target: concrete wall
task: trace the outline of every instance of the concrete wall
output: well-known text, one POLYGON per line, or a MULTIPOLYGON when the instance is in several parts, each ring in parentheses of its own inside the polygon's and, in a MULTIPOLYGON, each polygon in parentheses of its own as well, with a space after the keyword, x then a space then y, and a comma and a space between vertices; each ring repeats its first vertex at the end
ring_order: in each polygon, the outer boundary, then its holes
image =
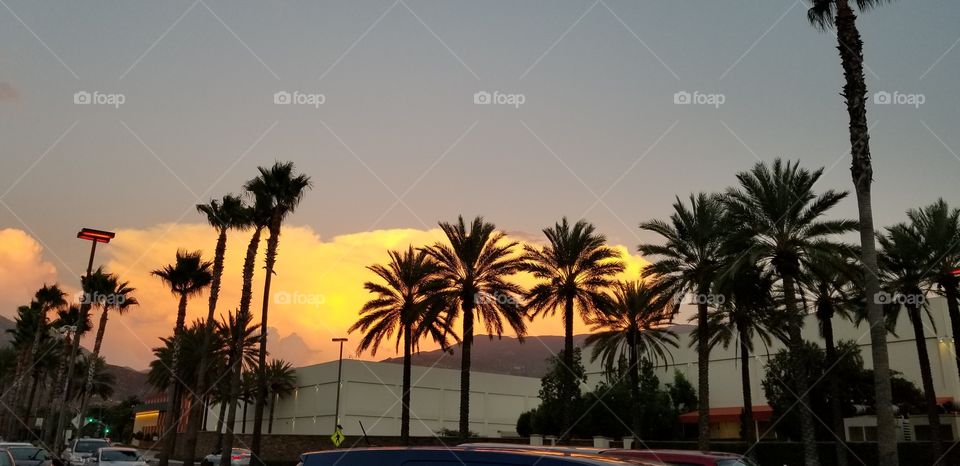
MULTIPOLYGON (((368 435, 399 435, 400 425, 402 381, 402 365, 356 360, 344 360, 340 406, 341 424, 346 435, 361 435, 361 421, 368 435)), ((336 401, 337 361, 297 368, 297 388, 292 395, 277 401, 273 429, 274 434, 329 435, 333 433, 336 401)), ((539 405, 540 379, 487 373, 473 372, 471 377, 470 430, 482 436, 499 437, 501 432, 514 433, 518 415, 539 405)), ((455 370, 414 366, 412 370, 411 413, 411 436, 432 436, 442 428, 458 429, 460 372, 455 370)), ((207 417, 207 429, 215 429, 220 407, 213 405, 207 417)), ((248 408, 246 432, 252 432, 253 404, 248 408)), ((236 431, 241 432, 242 407, 238 407, 236 431)))

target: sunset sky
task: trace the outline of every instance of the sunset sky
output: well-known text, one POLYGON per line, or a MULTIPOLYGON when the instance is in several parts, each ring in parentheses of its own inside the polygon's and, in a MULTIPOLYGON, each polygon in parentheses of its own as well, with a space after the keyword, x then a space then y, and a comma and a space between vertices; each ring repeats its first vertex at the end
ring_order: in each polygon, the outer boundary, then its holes
MULTIPOLYGON (((776 157, 799 159, 808 168, 826 167, 818 189, 850 189, 847 118, 839 93, 842 79, 834 36, 809 27, 803 2, 758 0, 708 2, 388 0, 279 3, 214 0, 58 3, 6 0, 0 8, 0 314, 9 317, 45 282, 77 290, 89 247, 74 236, 82 226, 117 231, 117 239, 99 252, 96 263, 132 282, 142 306, 110 321, 104 349, 111 363, 146 368, 158 337, 171 332, 177 302, 148 271, 172 262, 176 248, 201 249, 211 258, 215 236, 193 206, 235 191, 263 165, 289 159, 315 183, 284 229, 274 290, 309 302, 272 305, 273 354, 302 364, 336 357, 330 338, 344 334, 365 299, 366 266, 384 260, 387 249, 430 244, 441 238, 436 222, 482 215, 520 242, 542 242, 541 229, 564 217, 589 219, 628 257, 627 277, 636 277, 642 262, 635 245, 657 239, 636 227, 640 221, 667 216, 675 195, 721 190, 735 183, 735 172, 776 157), (476 105, 476 92, 523 95, 523 105, 476 105), (677 92, 724 96, 720 106, 674 104, 677 92), (277 92, 324 96, 320 106, 275 104, 277 92), (124 96, 120 106, 74 104, 77 93, 124 96)), ((902 220, 904 211, 942 198, 960 205, 960 97, 955 90, 960 67, 960 4, 954 0, 901 1, 861 15, 870 91, 924 99, 921 105, 869 103, 875 171, 874 212, 878 227, 902 220)), ((232 233, 219 313, 236 307, 242 254, 250 233, 232 233)), ((561 334, 559 319, 532 323, 534 334, 561 334)), ((832 213, 837 217, 855 218, 856 203, 849 197, 832 213)), ((206 312, 206 298, 191 301, 190 317, 206 312)))

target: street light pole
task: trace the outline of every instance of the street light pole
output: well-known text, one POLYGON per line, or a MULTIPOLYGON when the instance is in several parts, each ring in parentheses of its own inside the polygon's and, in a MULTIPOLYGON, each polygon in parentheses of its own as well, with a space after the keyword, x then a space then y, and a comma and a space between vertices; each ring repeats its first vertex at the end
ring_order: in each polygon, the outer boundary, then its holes
POLYGON ((340 343, 339 352, 338 368, 337 387, 335 414, 335 422, 334 431, 340 428, 340 420, 339 416, 342 373, 343 347, 344 342, 348 341, 347 338, 333 338, 332 341, 340 343))

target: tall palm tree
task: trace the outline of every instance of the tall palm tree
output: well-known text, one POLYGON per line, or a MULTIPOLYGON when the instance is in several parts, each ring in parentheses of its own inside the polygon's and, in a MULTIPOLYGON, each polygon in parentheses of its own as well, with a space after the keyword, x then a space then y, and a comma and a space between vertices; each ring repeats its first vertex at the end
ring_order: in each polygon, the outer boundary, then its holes
MULTIPOLYGON (((198 295, 211 285, 212 278, 211 267, 213 263, 203 260, 201 251, 188 252, 184 250, 177 250, 175 264, 167 265, 150 273, 160 279, 179 300, 176 322, 173 335, 174 346, 171 358, 170 372, 174 377, 178 372, 178 367, 180 363, 180 339, 184 332, 187 306, 189 298, 198 295)), ((182 393, 182 385, 177 383, 172 383, 169 389, 168 399, 170 408, 168 418, 170 422, 168 426, 159 460, 159 466, 167 466, 175 445, 176 427, 179 422, 182 393)))
MULTIPOLYGON (((241 198, 233 195, 226 195, 219 201, 214 199, 207 204, 200 204, 196 206, 198 212, 206 216, 207 222, 217 231, 217 239, 213 264, 209 296, 208 312, 205 322, 204 340, 200 352, 199 370, 202 374, 208 371, 210 348, 214 338, 214 329, 216 324, 215 313, 220 290, 227 244, 227 234, 229 230, 245 228, 249 223, 248 211, 241 198)), ((193 466, 199 430, 203 418, 202 403, 195 399, 191 402, 185 439, 186 448, 184 466, 193 466)), ((205 397, 207 390, 206 378, 201 378, 196 391, 200 396, 205 397)))
MULTIPOLYGON (((265 193, 250 193, 253 203, 242 211, 242 218, 246 218, 246 225, 253 230, 248 243, 242 268, 242 281, 239 307, 236 313, 236 321, 249 323, 252 319, 251 307, 253 279, 255 268, 255 261, 261 238, 262 231, 269 224, 272 201, 265 193)), ((237 407, 237 401, 233 401, 227 408, 227 422, 222 442, 221 455, 221 464, 228 464, 234 443, 234 431, 237 407)), ((229 392, 229 399, 234 400, 239 398, 242 387, 242 381, 243 367, 233 361, 240 361, 244 357, 243 353, 231 353, 230 357, 229 392)), ((242 346, 234 345, 231 351, 242 351, 242 346)))
MULTIPOLYGON (((723 206, 718 195, 700 193, 689 197, 689 208, 678 197, 673 205, 674 210, 668 221, 656 220, 641 223, 639 228, 658 234, 664 238, 665 244, 640 244, 637 251, 646 256, 655 256, 656 260, 643 270, 643 275, 654 280, 654 285, 668 294, 679 297, 692 293, 701 298, 708 296, 720 263, 723 244, 723 236, 726 231, 723 206)), ((697 343, 698 363, 698 394, 699 398, 698 444, 699 450, 706 451, 710 449, 709 399, 709 360, 710 350, 707 338, 697 343)), ((708 299, 697 299, 697 327, 705 333, 708 325, 708 299)), ((680 299, 675 301, 675 310, 679 309, 680 299)))
MULTIPOLYGON (((58 330, 58 334, 62 336, 61 353, 55 379, 51 382, 54 386, 49 392, 45 406, 50 407, 55 406, 55 397, 69 389, 66 375, 68 371, 69 361, 76 356, 79 345, 79 341, 92 327, 90 315, 82 306, 70 305, 71 306, 57 310, 57 318, 50 326, 58 330), (75 329, 71 331, 67 331, 68 326, 75 329)), ((50 422, 44 421, 45 428, 43 437, 47 442, 52 442, 56 434, 57 418, 64 413, 57 412, 57 410, 49 410, 50 416, 50 422)))
POLYGON ((446 304, 449 322, 462 318, 459 432, 461 439, 469 438, 469 409, 471 352, 476 319, 483 323, 489 335, 502 335, 505 323, 513 330, 521 341, 526 332, 525 313, 520 303, 521 287, 506 280, 520 269, 521 262, 515 254, 516 242, 506 240, 505 235, 481 217, 477 217, 467 225, 461 215, 455 224, 443 222, 439 224, 449 244, 437 243, 427 249, 427 253, 437 261, 439 266, 438 277, 444 283, 437 294, 446 304))
POLYGON ((828 391, 830 396, 831 425, 835 438, 835 450, 838 466, 846 466, 848 448, 844 443, 845 436, 840 391, 841 376, 836 369, 842 356, 838 354, 834 336, 833 317, 838 316, 855 322, 864 317, 862 312, 858 312, 858 308, 862 306, 861 275, 862 270, 856 260, 856 252, 852 248, 839 254, 815 254, 807 261, 801 274, 799 284, 801 293, 812 302, 825 345, 825 364, 827 368, 828 391))
POLYGON ((884 303, 887 311, 893 319, 900 312, 901 308, 905 308, 913 328, 931 435, 933 458, 940 458, 942 450, 940 431, 939 413, 924 329, 922 312, 929 315, 922 287, 934 261, 931 249, 926 247, 920 232, 909 225, 901 223, 888 228, 886 232, 877 238, 881 247, 880 262, 882 280, 890 295, 878 295, 875 300, 884 303))
MULTIPOLYGON (((771 332, 767 329, 773 319, 771 309, 775 307, 774 286, 773 274, 751 264, 746 266, 726 269, 719 273, 714 288, 717 295, 724 298, 714 300, 714 306, 708 318, 707 337, 711 349, 719 345, 728 348, 735 342, 740 361, 743 408, 743 436, 750 451, 755 442, 759 441, 754 422, 752 387, 750 372, 750 356, 755 352, 754 341, 757 336, 766 347, 772 343, 771 332)), ((698 343, 702 335, 697 327, 694 332, 691 344, 698 343)), ((725 266, 729 267, 736 262, 735 258, 725 257, 725 266)))
POLYGON ((600 358, 607 373, 614 372, 622 356, 627 356, 630 391, 634 409, 631 415, 633 433, 639 438, 642 428, 640 381, 640 359, 644 358, 654 362, 671 360, 670 347, 678 348, 677 334, 667 327, 672 321, 673 312, 670 297, 660 293, 645 281, 619 281, 612 289, 612 305, 588 319, 591 331, 585 342, 585 346, 592 347, 591 362, 600 358))
POLYGON ((49 312, 55 309, 61 308, 67 305, 66 297, 66 293, 59 288, 57 284, 50 286, 45 284, 34 294, 34 301, 37 305, 39 309, 39 320, 37 324, 37 330, 34 334, 33 342, 30 348, 30 356, 28 364, 32 364, 36 361, 42 338, 46 335, 47 323, 47 316, 49 312))
POLYGON ((116 383, 116 376, 106 370, 106 360, 102 357, 95 358, 91 355, 83 355, 78 358, 77 364, 79 369, 76 373, 76 378, 72 384, 80 388, 76 393, 70 393, 72 399, 79 399, 97 397, 106 402, 114 393, 114 387, 116 383), (93 381, 89 382, 87 379, 89 373, 93 373, 93 381))
MULTIPOLYGON (((920 209, 911 209, 907 213, 911 226, 917 229, 934 260, 925 281, 946 299, 952 332, 955 338, 960 338, 960 276, 958 272, 960 268, 960 209, 951 209, 942 198, 936 202, 920 209)), ((955 358, 958 368, 958 374, 960 374, 960 358, 955 358)))
MULTIPOLYGON (((889 0, 812 0, 812 5, 808 12, 809 22, 822 31, 835 27, 845 82, 842 93, 846 103, 849 122, 849 136, 852 158, 851 173, 858 204, 862 264, 864 271, 864 288, 867 296, 874 296, 880 291, 879 274, 872 209, 871 190, 873 171, 869 142, 869 130, 866 113, 867 89, 864 74, 863 43, 856 22, 857 17, 852 7, 853 3, 862 11, 883 4, 889 0)), ((895 466, 899 463, 897 451, 897 437, 890 381, 890 371, 883 311, 878 303, 867 300, 867 315, 870 326, 872 356, 875 382, 877 423, 877 440, 879 452, 878 466, 895 466)))
POLYGON ((278 359, 272 359, 267 367, 267 386, 270 403, 268 433, 272 433, 276 403, 281 399, 291 394, 296 388, 297 378, 296 373, 291 363, 278 359))
MULTIPOLYGON (((115 274, 104 272, 101 266, 94 273, 84 279, 90 282, 89 290, 94 293, 87 298, 94 300, 90 304, 101 309, 101 313, 92 356, 94 360, 99 357, 106 328, 109 314, 113 312, 119 315, 125 314, 131 307, 140 304, 132 294, 136 289, 130 286, 129 282, 123 281, 115 274)), ((88 370, 85 383, 84 393, 93 393, 91 386, 94 382, 95 373, 98 368, 95 364, 88 364, 88 370)), ((88 400, 88 396, 82 396, 80 406, 81 419, 85 418, 88 400)))
POLYGON ((558 309, 562 309, 562 320, 564 327, 564 364, 567 369, 564 380, 563 395, 568 402, 564 403, 563 420, 563 438, 567 437, 572 426, 572 401, 578 389, 573 370, 574 357, 573 328, 576 313, 586 321, 603 309, 612 307, 611 299, 605 290, 613 285, 615 275, 623 271, 624 267, 616 250, 606 245, 606 237, 596 232, 593 224, 580 220, 571 226, 565 216, 559 223, 542 231, 549 242, 543 249, 525 244, 522 268, 540 281, 526 293, 526 300, 531 319, 543 315, 554 315, 558 309))
POLYGON ((357 348, 358 354, 368 350, 375 356, 380 344, 389 339, 396 333, 397 347, 403 346, 403 376, 401 425, 400 436, 403 444, 409 444, 410 422, 410 401, 412 354, 423 337, 431 337, 445 349, 447 345, 447 335, 454 333, 443 313, 443 302, 439 293, 445 284, 437 276, 440 267, 424 250, 414 251, 411 245, 405 252, 389 251, 390 262, 386 265, 375 265, 367 267, 385 283, 366 282, 364 287, 375 296, 362 307, 358 320, 347 331, 362 331, 363 335, 357 348))
POLYGON ((270 288, 275 266, 282 223, 286 217, 294 212, 311 185, 309 176, 296 173, 293 162, 277 162, 269 168, 258 167, 260 175, 246 183, 244 188, 259 197, 269 199, 269 220, 267 224, 269 234, 265 259, 265 273, 262 304, 259 363, 257 372, 259 384, 255 406, 255 415, 251 445, 255 466, 263 466, 259 456, 266 395, 267 334, 270 288))
MULTIPOLYGON (((748 245, 747 251, 739 256, 741 263, 759 262, 776 273, 782 284, 787 346, 797 353, 802 349, 803 341, 801 334, 806 310, 799 307, 797 284, 803 266, 812 254, 826 254, 840 252, 843 247, 829 240, 834 236, 856 230, 857 222, 846 220, 822 220, 824 214, 846 197, 847 193, 829 190, 817 195, 812 189, 823 174, 823 168, 812 171, 799 167, 798 163, 785 162, 778 158, 770 165, 759 161, 751 170, 736 174, 741 186, 728 189, 724 201, 732 222, 738 226, 737 236, 742 236, 748 245)), ((800 430, 806 466, 819 465, 813 414, 810 409, 800 409, 800 430)), ((797 371, 795 391, 803 405, 809 406, 809 382, 804 371, 797 371)))

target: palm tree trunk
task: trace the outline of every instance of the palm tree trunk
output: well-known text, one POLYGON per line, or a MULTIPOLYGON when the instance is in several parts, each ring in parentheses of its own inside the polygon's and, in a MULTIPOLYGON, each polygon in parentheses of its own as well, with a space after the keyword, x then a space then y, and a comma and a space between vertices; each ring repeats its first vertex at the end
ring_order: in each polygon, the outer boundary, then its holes
POLYGON ((631 414, 632 418, 632 426, 633 434, 639 442, 642 437, 642 421, 641 400, 639 374, 639 361, 637 345, 637 332, 634 326, 628 330, 627 338, 629 347, 628 357, 629 367, 628 377, 629 376, 631 400, 633 405, 631 414))
POLYGON ((262 430, 267 391, 266 371, 267 367, 267 345, 268 315, 270 299, 270 288, 275 265, 280 232, 280 220, 274 220, 270 227, 270 233, 267 243, 267 248, 265 262, 265 274, 262 298, 262 310, 259 340, 259 352, 257 374, 257 384, 258 388, 255 392, 254 424, 252 432, 251 451, 251 466, 264 466, 260 453, 262 430))
POLYGON ((276 401, 277 401, 275 396, 271 395, 270 400, 269 416, 268 427, 268 434, 272 434, 272 430, 274 421, 274 413, 276 401))
POLYGON ((867 301, 867 316, 870 326, 872 355, 874 374, 877 423, 878 466, 897 466, 899 462, 897 450, 897 438, 890 381, 890 371, 883 312, 879 302, 873 298, 880 292, 871 197, 872 169, 865 101, 867 92, 863 70, 863 45, 856 23, 856 17, 847 0, 836 0, 837 14, 835 20, 839 52, 844 71, 845 83, 843 90, 849 117, 849 132, 852 159, 851 172, 857 199, 859 216, 862 260, 864 268, 864 284, 867 301))
MULTIPOLYGON (((819 466, 819 458, 816 440, 816 433, 809 393, 810 389, 806 368, 800 367, 795 369, 795 380, 796 386, 791 388, 796 391, 800 405, 797 407, 800 420, 800 428, 801 438, 804 454, 804 465, 809 466, 819 466)), ((798 308, 796 301, 796 290, 793 275, 781 273, 783 283, 785 307, 789 317, 795 321, 790 323, 788 332, 789 338, 788 345, 795 354, 801 354, 804 342, 801 334, 801 330, 804 322, 804 316, 798 308)))
POLYGON ((180 421, 182 404, 182 385, 179 381, 178 375, 181 340, 184 331, 187 306, 187 293, 181 293, 179 301, 177 318, 174 330, 174 347, 170 366, 171 378, 168 399, 169 403, 167 419, 169 420, 168 425, 164 426, 166 432, 160 432, 164 442, 159 458, 158 466, 168 466, 170 458, 173 456, 176 443, 177 432, 180 421))
MULTIPOLYGON (((847 466, 847 448, 845 444, 845 435, 843 421, 842 405, 840 397, 840 384, 839 375, 837 371, 838 357, 834 340, 834 335, 831 317, 821 318, 823 335, 825 340, 825 346, 826 366, 829 371, 827 375, 831 414, 832 427, 835 437, 834 441, 836 448, 836 461, 838 466, 847 466)), ((830 311, 827 315, 833 315, 830 311)))
MULTIPOLYGON (((94 346, 93 355, 90 361, 96 361, 99 356, 104 336, 108 318, 109 308, 105 304, 101 305, 102 311, 94 346)), ((80 409, 79 411, 81 419, 85 418, 87 406, 90 398, 89 394, 92 390, 93 381, 96 368, 95 362, 89 365, 87 376, 85 381, 84 389, 81 395, 80 409)))
MULTIPOLYGON (((941 283, 947 303, 948 311, 950 318, 954 346, 956 347, 960 338, 960 303, 958 303, 958 288, 955 278, 941 283)), ((960 357, 954 358, 957 365, 958 373, 960 375, 960 357)))
POLYGON ((918 356, 922 382, 927 410, 927 414, 930 431, 930 440, 932 444, 932 458, 941 458, 942 446, 940 434, 939 409, 932 377, 930 361, 926 343, 926 339, 919 307, 908 303, 906 307, 913 327, 915 343, 918 356))
MULTIPOLYGON (((215 314, 223 272, 227 238, 226 229, 220 229, 216 245, 209 296, 208 312, 205 324, 204 335, 200 352, 200 359, 198 371, 197 394, 201 397, 206 396, 208 381, 207 373, 209 362, 209 348, 212 344, 215 314)), ((193 466, 196 453, 197 440, 203 412, 200 408, 200 403, 191 403, 188 418, 188 424, 185 436, 185 454, 183 466, 193 466)))
POLYGON ((26 421, 29 426, 32 426, 34 402, 35 402, 40 380, 42 376, 42 372, 39 366, 34 368, 31 385, 26 406, 26 421))
MULTIPOLYGON (((710 351, 708 333, 708 308, 706 300, 698 298, 697 326, 701 336, 698 340, 697 350, 698 354, 698 393, 699 397, 698 408, 698 446, 700 450, 705 452, 710 450, 710 422, 709 415, 710 409, 709 386, 709 363, 710 351)), ((698 291, 701 296, 709 295, 709 286, 701 286, 698 291)))
POLYGON ((574 371, 574 354, 573 331, 574 305, 573 297, 566 297, 564 311, 564 353, 563 358, 564 370, 563 399, 564 399, 562 417, 563 426, 560 441, 565 445, 570 437, 573 426, 573 406, 576 394, 578 390, 576 377, 574 371))
MULTIPOLYGON (((51 380, 50 387, 46 404, 47 412, 44 422, 44 434, 42 438, 45 444, 52 445, 54 441, 55 427, 58 422, 59 413, 54 408, 55 399, 58 392, 57 387, 61 382, 65 376, 69 355, 69 351, 72 346, 72 339, 69 336, 62 341, 61 355, 55 379, 51 380)), ((54 448, 53 454, 59 454, 59 450, 54 448)))
POLYGON ((736 323, 739 343, 741 374, 742 393, 744 406, 743 409, 743 430, 744 439, 747 444, 747 450, 752 452, 754 443, 758 441, 755 429, 755 424, 752 406, 752 389, 750 373, 750 365, 749 336, 746 330, 746 323, 739 319, 736 323))
MULTIPOLYGON (((230 392, 227 399, 230 404, 228 408, 228 420, 223 440, 220 464, 225 465, 230 464, 234 438, 234 434, 237 406, 240 390, 243 361, 243 349, 242 342, 234 342, 233 355, 231 359, 231 371, 230 392)), ((252 282, 254 274, 255 259, 262 231, 262 226, 256 226, 248 244, 242 271, 243 276, 239 310, 237 312, 237 321, 250 315, 250 305, 252 298, 252 282)))
POLYGON ((409 323, 404 325, 403 331, 404 345, 402 392, 401 428, 400 433, 402 444, 409 445, 410 425, 410 401, 411 379, 411 369, 412 361, 411 357, 412 347, 411 343, 412 337, 411 335, 412 327, 409 323))
POLYGON ((227 400, 221 400, 219 408, 219 414, 216 426, 216 431, 218 435, 217 440, 216 446, 217 450, 221 449, 223 444, 224 418, 226 414, 226 410, 228 402, 227 400))
POLYGON ((248 405, 249 405, 248 401, 244 400, 243 405, 243 409, 241 425, 241 433, 244 434, 246 433, 246 425, 247 415, 248 405))
POLYGON ((471 354, 474 332, 473 297, 471 295, 468 299, 464 299, 462 303, 463 317, 462 343, 461 370, 459 435, 461 440, 465 440, 469 439, 470 381, 471 354))

